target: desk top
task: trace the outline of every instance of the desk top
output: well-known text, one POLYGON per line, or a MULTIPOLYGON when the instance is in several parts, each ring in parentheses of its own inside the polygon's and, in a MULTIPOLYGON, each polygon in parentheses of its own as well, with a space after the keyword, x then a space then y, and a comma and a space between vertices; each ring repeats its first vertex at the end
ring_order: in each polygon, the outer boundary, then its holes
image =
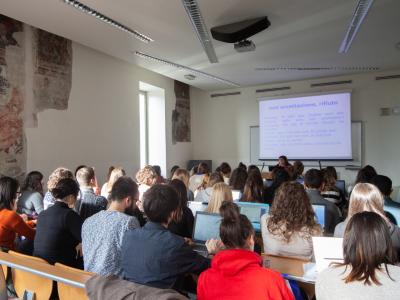
POLYGON ((67 284, 73 286, 81 288, 85 288, 85 282, 92 276, 84 274, 79 274, 75 272, 68 270, 61 269, 53 265, 52 265, 37 261, 33 261, 20 257, 16 257, 7 253, 0 251, 0 264, 8 266, 12 268, 21 270, 44 277, 55 281, 67 284))

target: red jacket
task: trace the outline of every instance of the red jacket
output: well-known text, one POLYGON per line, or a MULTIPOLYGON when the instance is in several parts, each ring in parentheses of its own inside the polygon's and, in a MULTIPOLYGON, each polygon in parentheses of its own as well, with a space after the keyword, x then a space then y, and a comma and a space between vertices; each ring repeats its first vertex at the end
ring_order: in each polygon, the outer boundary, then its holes
POLYGON ((197 292, 198 300, 205 300, 216 299, 220 300, 227 299, 232 300, 247 299, 256 300, 260 299, 264 300, 268 299, 275 300, 293 300, 294 296, 287 286, 281 275, 278 272, 268 269, 262 267, 262 260, 260 256, 254 252, 240 249, 226 250, 220 252, 213 258, 211 268, 205 271, 200 275, 197 288, 197 292))

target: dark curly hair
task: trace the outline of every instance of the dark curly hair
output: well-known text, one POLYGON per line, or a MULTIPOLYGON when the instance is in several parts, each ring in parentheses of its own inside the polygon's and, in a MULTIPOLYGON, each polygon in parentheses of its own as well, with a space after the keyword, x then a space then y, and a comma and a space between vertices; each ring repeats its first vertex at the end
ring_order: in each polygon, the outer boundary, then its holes
POLYGON ((297 182, 285 182, 280 186, 275 195, 274 201, 269 212, 269 217, 267 220, 267 228, 270 233, 276 235, 282 235, 287 242, 290 241, 292 234, 300 231, 310 238, 313 235, 321 232, 321 227, 317 224, 311 203, 302 185, 297 182))

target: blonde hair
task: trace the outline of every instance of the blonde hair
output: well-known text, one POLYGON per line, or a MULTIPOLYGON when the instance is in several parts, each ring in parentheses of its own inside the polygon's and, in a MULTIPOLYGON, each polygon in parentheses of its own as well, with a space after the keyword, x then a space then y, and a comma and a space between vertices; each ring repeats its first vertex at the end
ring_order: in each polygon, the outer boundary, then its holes
POLYGON ((107 192, 110 193, 111 193, 112 188, 113 184, 117 181, 117 179, 123 176, 125 176, 125 170, 121 167, 113 167, 115 168, 111 171, 108 182, 107 183, 107 192))
POLYGON ((208 206, 206 211, 210 213, 219 213, 219 210, 223 201, 233 201, 232 192, 231 188, 226 184, 221 182, 222 183, 217 183, 213 186, 213 190, 210 198, 208 206))
POLYGON ((189 180, 190 176, 189 172, 185 169, 177 168, 179 169, 176 169, 172 177, 172 180, 176 179, 181 180, 185 185, 187 189, 189 185, 189 180))
POLYGON ((62 179, 66 178, 70 178, 73 179, 74 177, 72 173, 69 169, 63 167, 59 167, 52 172, 47 183, 47 187, 49 191, 56 187, 57 183, 62 179))
POLYGON ((153 167, 149 165, 148 165, 144 167, 145 168, 139 170, 136 175, 136 179, 139 184, 143 184, 149 186, 153 185, 155 183, 157 176, 157 175, 153 167))
POLYGON ((351 193, 349 204, 349 209, 347 218, 348 220, 354 215, 358 213, 366 211, 373 212, 379 214, 385 221, 389 222, 388 218, 385 215, 384 208, 384 198, 378 188, 371 184, 367 183, 357 183, 354 187, 351 193))

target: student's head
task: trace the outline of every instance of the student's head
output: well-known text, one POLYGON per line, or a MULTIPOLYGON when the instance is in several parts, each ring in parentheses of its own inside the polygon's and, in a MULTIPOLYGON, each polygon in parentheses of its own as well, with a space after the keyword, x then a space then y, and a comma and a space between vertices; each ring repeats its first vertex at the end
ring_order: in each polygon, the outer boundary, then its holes
POLYGON ((237 205, 230 201, 224 201, 220 208, 220 213, 222 217, 220 228, 220 237, 223 243, 227 249, 236 249, 234 248, 253 250, 254 246, 254 230, 251 223, 248 218, 244 215, 240 215, 239 209, 237 205))
POLYGON ((5 176, 0 178, 0 211, 4 209, 11 210, 15 210, 16 206, 16 201, 18 197, 19 189, 19 184, 17 180, 13 178, 5 176))
POLYGON ((169 224, 171 220, 173 220, 176 213, 179 209, 179 198, 178 194, 174 188, 170 186, 166 185, 159 184, 155 184, 143 194, 143 204, 144 212, 149 220, 149 221, 162 224, 169 224))
POLYGON ((356 178, 356 184, 359 183, 370 183, 371 179, 375 176, 378 175, 376 171, 372 166, 368 165, 366 165, 366 166, 359 170, 359 171, 356 178))
POLYGON ((42 185, 43 175, 41 172, 37 171, 31 171, 33 172, 29 172, 25 178, 24 182, 21 188, 22 191, 35 191, 41 193, 43 193, 43 187, 42 185))
POLYGON ((313 189, 319 189, 322 187, 323 183, 323 178, 322 171, 315 169, 309 169, 305 174, 304 179, 304 183, 306 187, 306 188, 313 189))
POLYGON ((247 169, 248 174, 252 171, 254 170, 260 172, 260 169, 255 165, 249 165, 247 169))
POLYGON ((86 165, 80 165, 76 167, 74 174, 75 178, 76 178, 78 171, 82 168, 86 167, 86 165))
POLYGON ((336 169, 333 167, 326 167, 326 168, 322 170, 323 178, 323 182, 324 188, 325 190, 329 190, 333 189, 336 185, 337 176, 336 169))
POLYGON ((216 184, 220 182, 224 182, 223 178, 221 174, 217 172, 213 172, 215 173, 211 173, 210 176, 207 186, 208 187, 212 187, 216 184))
POLYGON ((221 205, 223 201, 228 201, 232 202, 233 200, 231 188, 229 186, 222 182, 221 182, 214 185, 212 193, 208 203, 207 212, 214 213, 218 213, 221 205))
POLYGON ((297 160, 293 164, 293 179, 296 179, 302 175, 304 171, 304 166, 302 162, 297 160))
POLYGON ((154 185, 156 183, 157 175, 153 167, 149 165, 146 166, 138 171, 136 175, 136 179, 139 184, 150 186, 154 185))
POLYGON ((289 165, 288 158, 285 156, 283 155, 279 157, 278 160, 278 165, 281 167, 285 167, 289 165))
POLYGON ((223 173, 221 175, 225 177, 228 177, 229 178, 231 174, 231 170, 232 171, 230 166, 227 162, 223 162, 219 167, 219 172, 223 173))
POLYGON ((359 183, 354 186, 351 194, 349 202, 348 219, 357 213, 368 211, 374 212, 378 214, 387 221, 388 220, 385 215, 383 207, 384 205, 384 199, 382 194, 377 187, 372 184, 366 183, 359 183))
POLYGON ((181 180, 177 179, 174 179, 168 184, 175 189, 178 195, 179 201, 179 208, 180 212, 176 217, 178 218, 174 221, 180 221, 180 218, 184 209, 184 207, 187 207, 188 201, 187 193, 187 189, 185 185, 181 180))
POLYGON ((290 176, 288 172, 285 169, 281 168, 275 168, 272 173, 272 178, 273 182, 272 184, 274 188, 278 188, 281 184, 290 180, 290 176))
POLYGON ((158 165, 153 165, 153 168, 158 177, 161 177, 161 167, 158 165))
POLYGON ((248 173, 248 175, 241 200, 241 201, 246 202, 262 202, 263 182, 259 169, 257 168, 258 169, 254 169, 248 173))
POLYGON ((176 169, 172 177, 172 180, 177 179, 181 180, 184 183, 185 185, 187 189, 189 185, 189 181, 190 177, 189 172, 185 169, 177 168, 179 169, 176 169))
POLYGON ((111 174, 115 167, 114 166, 110 166, 107 172, 107 178, 106 176, 107 180, 108 181, 109 181, 111 174))
POLYGON ((238 168, 242 169, 247 172, 247 166, 241 162, 240 162, 238 166, 238 168))
POLYGON ((171 179, 171 181, 174 174, 177 169, 181 169, 180 168, 178 165, 174 165, 171 169, 170 171, 170 175, 169 179, 171 179))
POLYGON ((117 178, 112 187, 110 197, 111 203, 115 202, 124 207, 124 212, 129 215, 133 215, 138 210, 136 204, 139 199, 138 185, 130 177, 124 176, 120 176, 122 177, 117 178))
POLYGON ((60 167, 55 170, 52 173, 49 177, 49 179, 47 183, 47 187, 50 192, 51 192, 52 189, 55 188, 58 182, 59 181, 64 178, 70 178, 70 179, 74 178, 74 177, 71 171, 63 167, 60 167))
POLYGON ((117 180, 119 178, 126 175, 125 170, 121 167, 114 167, 114 168, 111 173, 109 177, 109 179, 107 183, 107 192, 110 193, 112 193, 111 192, 113 185, 117 180))
POLYGON ((230 178, 229 185, 231 186, 232 190, 236 190, 243 191, 246 181, 248 175, 247 174, 246 170, 245 170, 242 168, 236 168, 232 173, 230 178))
POLYGON ((55 199, 59 200, 65 203, 71 208, 73 208, 77 199, 80 190, 78 184, 74 179, 70 178, 62 178, 64 179, 59 180, 55 187, 51 190, 51 193, 55 199))
POLYGON ((197 174, 201 175, 204 174, 209 173, 210 171, 208 164, 204 162, 202 162, 198 165, 197 170, 197 174))
POLYGON ((344 265, 351 267, 349 273, 344 279, 345 283, 360 281, 367 285, 373 284, 378 285, 382 284, 378 281, 377 274, 378 271, 386 271, 388 274, 387 264, 394 264, 396 260, 396 254, 393 249, 391 237, 388 226, 383 218, 378 214, 371 212, 362 212, 354 215, 349 221, 344 234, 343 243, 344 265))
POLYGON ((289 241, 293 233, 299 232, 306 228, 311 234, 318 226, 315 220, 315 215, 308 196, 303 187, 300 183, 293 181, 291 182, 284 182, 276 192, 274 200, 269 212, 269 216, 267 224, 268 231, 274 234, 282 236, 288 241, 289 241))
POLYGON ((76 178, 80 186, 85 187, 94 186, 95 177, 95 173, 93 168, 91 167, 83 167, 79 169, 76 175, 76 178))
POLYGON ((376 186, 385 197, 389 197, 392 192, 392 181, 389 177, 382 175, 377 175, 372 178, 371 183, 376 186))

